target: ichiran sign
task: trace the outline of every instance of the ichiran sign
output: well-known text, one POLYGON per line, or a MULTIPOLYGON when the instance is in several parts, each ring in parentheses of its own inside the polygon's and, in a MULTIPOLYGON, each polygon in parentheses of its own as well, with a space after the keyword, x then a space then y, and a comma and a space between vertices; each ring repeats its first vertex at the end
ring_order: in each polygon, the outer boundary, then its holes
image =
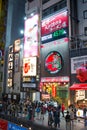
POLYGON ((42 39, 42 43, 44 43, 55 40, 66 37, 68 32, 68 18, 67 11, 64 11, 59 14, 55 14, 55 15, 45 19, 42 21, 42 28, 41 33, 42 39))

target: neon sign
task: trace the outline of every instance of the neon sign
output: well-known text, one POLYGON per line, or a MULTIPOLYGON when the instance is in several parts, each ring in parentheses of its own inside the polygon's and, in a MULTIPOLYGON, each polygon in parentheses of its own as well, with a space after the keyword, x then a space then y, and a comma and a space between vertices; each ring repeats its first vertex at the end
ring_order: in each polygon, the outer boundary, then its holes
POLYGON ((67 35, 67 29, 59 29, 61 30, 56 30, 56 31, 50 34, 46 35, 42 37, 42 43, 44 43, 56 40, 62 38, 66 37, 67 35))
POLYGON ((49 53, 45 60, 45 67, 49 73, 50 72, 52 74, 58 73, 62 68, 63 66, 63 62, 62 57, 59 52, 54 51, 50 53, 49 53))
POLYGON ((67 11, 63 11, 63 12, 56 14, 53 15, 43 20, 42 23, 41 36, 47 35, 56 31, 57 30, 59 30, 63 28, 67 28, 68 26, 68 18, 67 11))

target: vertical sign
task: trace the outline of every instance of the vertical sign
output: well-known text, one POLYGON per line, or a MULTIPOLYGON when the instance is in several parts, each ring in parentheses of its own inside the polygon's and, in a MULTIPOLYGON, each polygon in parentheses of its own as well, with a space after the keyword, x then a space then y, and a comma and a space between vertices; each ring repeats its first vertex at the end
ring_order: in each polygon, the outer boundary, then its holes
POLYGON ((13 46, 9 46, 8 59, 8 81, 7 85, 8 87, 12 87, 12 84, 13 80, 12 82, 13 72, 13 46))
POLYGON ((25 21, 25 26, 24 41, 24 59, 25 57, 34 56, 38 56, 39 55, 38 52, 39 54, 38 49, 38 45, 39 39, 38 41, 39 37, 38 39, 39 35, 38 34, 39 27, 38 29, 39 25, 39 18, 38 14, 35 15, 29 18, 25 21))

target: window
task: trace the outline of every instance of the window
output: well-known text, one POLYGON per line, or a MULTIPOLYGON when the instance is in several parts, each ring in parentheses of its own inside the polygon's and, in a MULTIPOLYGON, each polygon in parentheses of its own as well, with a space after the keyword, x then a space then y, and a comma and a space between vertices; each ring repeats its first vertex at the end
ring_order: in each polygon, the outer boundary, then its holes
POLYGON ((84 30, 85 35, 87 36, 87 27, 85 27, 84 30))
POLYGON ((43 18, 52 13, 54 13, 59 10, 64 8, 65 6, 66 8, 66 1, 64 0, 61 1, 55 4, 44 10, 43 9, 42 16, 43 18))
POLYGON ((42 0, 42 4, 44 4, 48 2, 49 1, 51 0, 42 0))
POLYGON ((34 0, 28 0, 28 2, 32 2, 34 0))
POLYGON ((87 1, 87 0, 83 0, 83 3, 86 3, 87 1))
POLYGON ((86 9, 83 13, 84 19, 87 19, 87 11, 86 9))

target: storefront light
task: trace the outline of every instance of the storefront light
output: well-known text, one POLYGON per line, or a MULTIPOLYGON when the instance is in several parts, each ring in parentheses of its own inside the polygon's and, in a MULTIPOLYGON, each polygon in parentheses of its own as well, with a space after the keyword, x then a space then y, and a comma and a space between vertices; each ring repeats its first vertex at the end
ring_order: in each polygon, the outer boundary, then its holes
POLYGON ((67 82, 64 82, 64 86, 66 83, 67 82))
POLYGON ((59 85, 62 83, 58 82, 58 86, 59 85))

